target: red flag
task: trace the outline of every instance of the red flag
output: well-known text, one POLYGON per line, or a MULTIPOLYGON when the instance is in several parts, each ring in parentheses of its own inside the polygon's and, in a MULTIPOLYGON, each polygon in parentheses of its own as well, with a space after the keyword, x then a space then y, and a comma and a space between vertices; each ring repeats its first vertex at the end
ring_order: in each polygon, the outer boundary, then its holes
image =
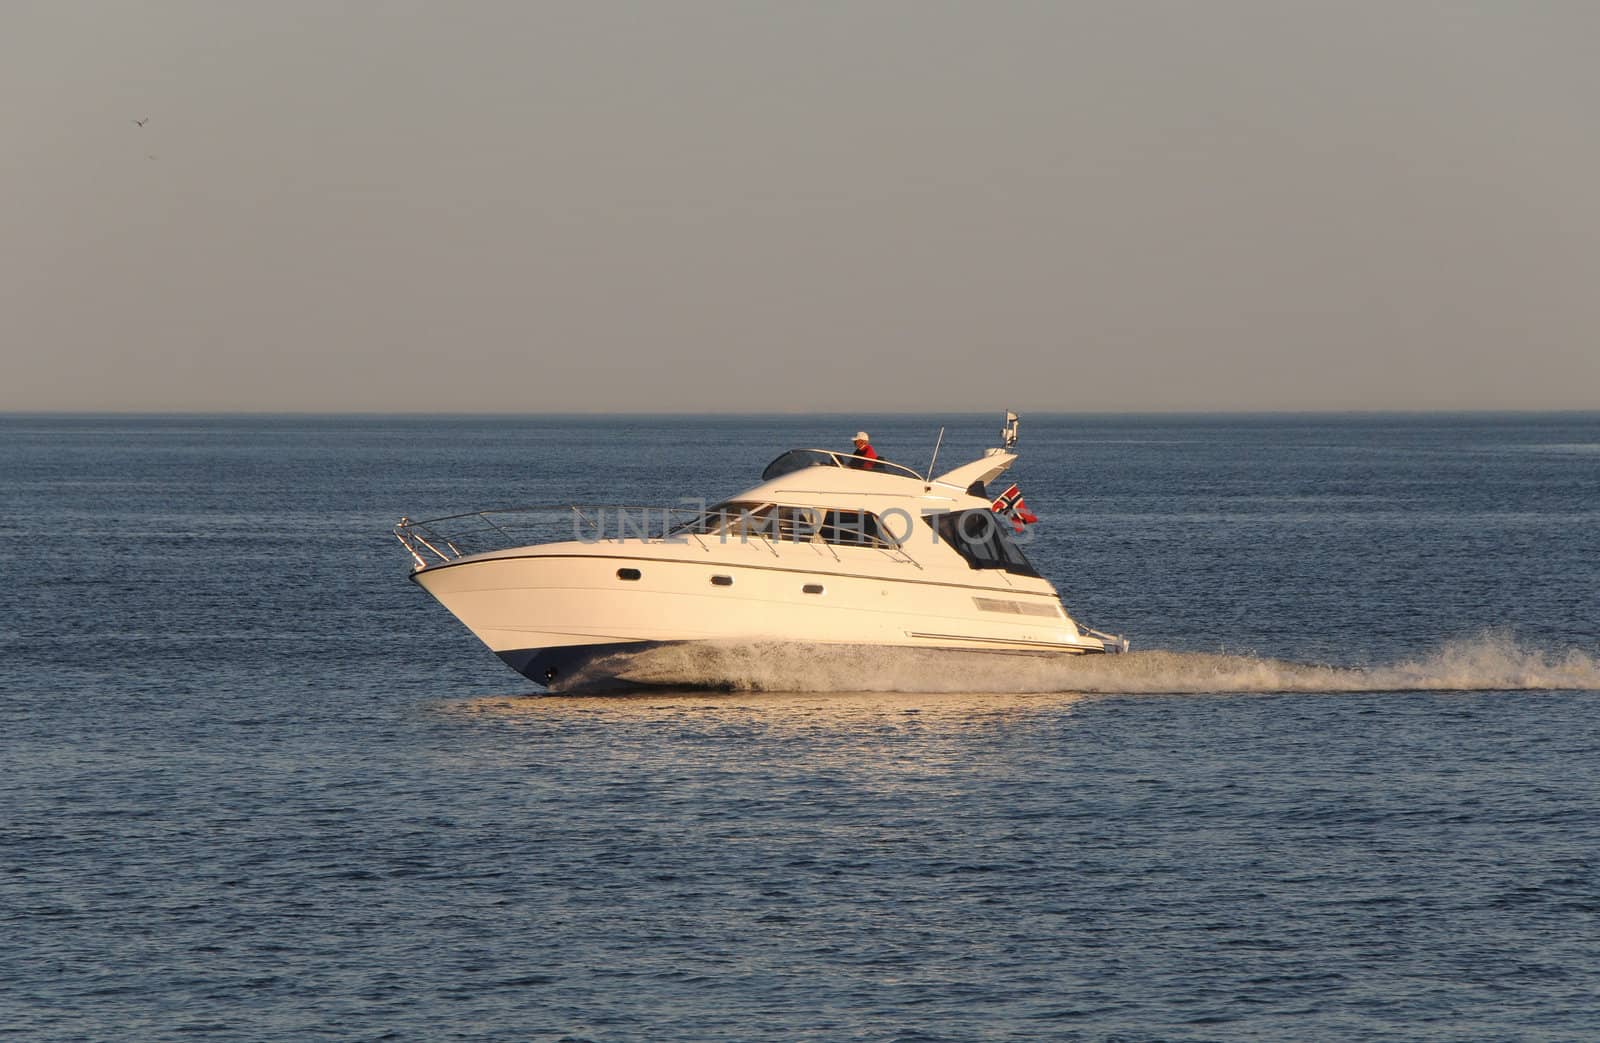
POLYGON ((1017 485, 1013 483, 995 499, 991 506, 992 510, 1011 519, 1017 532, 1022 532, 1024 525, 1036 522, 1038 518, 1028 510, 1017 485))

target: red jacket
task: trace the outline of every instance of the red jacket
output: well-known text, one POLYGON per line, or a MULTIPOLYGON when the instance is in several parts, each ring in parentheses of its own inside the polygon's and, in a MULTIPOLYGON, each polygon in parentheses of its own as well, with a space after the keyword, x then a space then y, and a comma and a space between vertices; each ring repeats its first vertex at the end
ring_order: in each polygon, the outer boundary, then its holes
POLYGON ((853 454, 857 457, 866 458, 848 461, 852 467, 869 470, 874 469, 875 465, 872 461, 877 461, 878 455, 869 443, 853 450, 853 454))

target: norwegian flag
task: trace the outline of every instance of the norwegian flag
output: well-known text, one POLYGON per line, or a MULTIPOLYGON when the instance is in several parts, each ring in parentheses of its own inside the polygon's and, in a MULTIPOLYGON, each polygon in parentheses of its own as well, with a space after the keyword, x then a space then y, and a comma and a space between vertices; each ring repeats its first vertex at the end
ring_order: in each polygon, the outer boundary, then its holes
POLYGON ((1017 485, 1013 483, 993 501, 991 508, 994 512, 1010 518, 1017 532, 1022 532, 1024 525, 1036 522, 1038 518, 1028 510, 1017 485))

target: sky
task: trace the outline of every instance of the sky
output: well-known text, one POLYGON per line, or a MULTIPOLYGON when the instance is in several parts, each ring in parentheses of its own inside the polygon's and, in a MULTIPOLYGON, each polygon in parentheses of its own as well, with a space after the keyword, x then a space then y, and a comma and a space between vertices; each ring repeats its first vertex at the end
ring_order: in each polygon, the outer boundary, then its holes
POLYGON ((1600 409, 1600 3, 1402 0, 1149 2, 874 0, 795 2, 462 0, 458 3, 9 0, 0 56, 0 411, 809 412, 1600 409))

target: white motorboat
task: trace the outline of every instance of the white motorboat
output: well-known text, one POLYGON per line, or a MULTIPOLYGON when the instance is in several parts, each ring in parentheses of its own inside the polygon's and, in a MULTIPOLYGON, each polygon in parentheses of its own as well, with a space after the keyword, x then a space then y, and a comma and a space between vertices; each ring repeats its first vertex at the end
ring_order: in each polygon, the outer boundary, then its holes
POLYGON ((1003 446, 935 477, 889 462, 818 449, 790 449, 766 467, 759 484, 707 508, 569 507, 495 510, 424 521, 401 520, 394 531, 415 562, 410 578, 439 601, 509 666, 543 686, 626 684, 628 655, 670 644, 775 640, 815 646, 866 646, 1034 656, 1063 656, 1127 651, 1127 640, 1082 626, 1067 613, 1054 587, 1031 566, 986 486, 1016 462, 1016 417, 1008 413, 1003 446))

